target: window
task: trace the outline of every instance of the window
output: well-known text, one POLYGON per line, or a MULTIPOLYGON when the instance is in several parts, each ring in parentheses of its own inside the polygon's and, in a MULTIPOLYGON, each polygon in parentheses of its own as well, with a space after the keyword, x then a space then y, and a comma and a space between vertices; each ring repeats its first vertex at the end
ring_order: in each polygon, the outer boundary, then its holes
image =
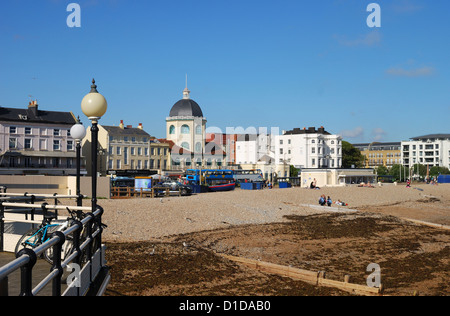
POLYGON ((116 169, 120 169, 121 167, 121 161, 122 160, 118 159, 116 161, 116 169))
POLYGON ((138 149, 138 155, 141 156, 142 154, 142 149, 140 146, 138 149))
POLYGON ((312 166, 315 166, 315 159, 312 159, 312 166))
POLYGON ((32 147, 32 143, 31 139, 25 139, 24 148, 27 149, 31 149, 32 147))
POLYGON ((60 150, 60 141, 58 140, 54 140, 53 143, 53 150, 56 151, 60 150))
POLYGON ((149 154, 149 152, 148 148, 146 148, 144 149, 145 155, 146 156, 150 155, 149 154))
POLYGON ((17 139, 15 138, 10 138, 9 141, 9 148, 12 149, 16 149, 17 147, 17 139))
POLYGON ((283 145, 283 140, 281 139, 280 141, 280 145, 283 145))
POLYGON ((131 147, 131 155, 135 155, 135 147, 131 147))
POLYGON ((196 128, 196 134, 198 135, 202 135, 202 126, 200 125, 199 124, 196 128))
POLYGON ((131 140, 133 143, 136 142, 136 137, 132 137, 131 140))
POLYGON ((190 147, 188 143, 187 142, 183 142, 181 145, 181 147, 187 150, 190 150, 190 147))
POLYGON ((199 153, 202 151, 202 146, 200 142, 197 142, 195 146, 195 150, 198 154, 199 153))
POLYGON ((10 126, 9 130, 11 135, 12 134, 16 134, 17 132, 17 131, 16 127, 12 126, 10 126))
POLYGON ((31 135, 32 134, 32 130, 31 127, 25 127, 25 135, 31 135))
POLYGON ((126 135, 124 138, 124 142, 128 142, 129 139, 126 135))
POLYGON ((316 149, 317 148, 313 147, 310 149, 312 150, 312 154, 315 154, 316 150, 316 149))
POLYGON ((183 125, 181 128, 181 134, 190 134, 190 129, 188 125, 183 125))
POLYGON ((53 136, 60 136, 61 132, 60 129, 54 129, 53 132, 53 136))
MULTIPOLYGON (((113 155, 113 151, 114 152, 113 146, 109 146, 109 155, 113 155)), ((110 168, 112 168, 111 166, 110 168)))
POLYGON ((124 147, 123 151, 124 153, 124 164, 127 165, 128 165, 128 147, 124 147))
POLYGON ((170 135, 175 134, 175 126, 173 125, 171 125, 169 129, 169 134, 172 134, 170 135))
POLYGON ((68 140, 67 143, 67 151, 73 151, 74 149, 74 144, 72 140, 68 140))
POLYGON ((116 154, 119 155, 121 155, 121 147, 118 146, 116 150, 116 154))
POLYGON ((280 148, 280 154, 283 154, 283 150, 284 149, 280 148))

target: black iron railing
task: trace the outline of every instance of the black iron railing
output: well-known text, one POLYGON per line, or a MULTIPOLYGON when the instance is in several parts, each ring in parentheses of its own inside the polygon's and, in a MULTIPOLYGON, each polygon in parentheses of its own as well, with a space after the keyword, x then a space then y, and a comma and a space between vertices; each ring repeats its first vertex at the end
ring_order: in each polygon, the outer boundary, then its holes
MULTIPOLYGON (((92 292, 95 287, 95 295, 103 293, 110 279, 109 272, 105 259, 105 248, 102 244, 102 233, 103 229, 102 218, 103 210, 99 205, 93 213, 91 207, 78 207, 70 206, 70 210, 81 212, 90 211, 82 218, 71 221, 71 225, 65 230, 55 232, 47 242, 33 249, 24 249, 19 252, 15 260, 0 269, 0 295, 8 295, 8 276, 14 272, 20 269, 20 296, 35 296, 52 282, 52 296, 82 296, 92 292), (58 255, 53 255, 53 264, 49 274, 42 279, 33 289, 33 270, 39 257, 51 248, 53 254, 61 254, 63 247, 66 243, 72 243, 69 255, 63 259, 58 255), (75 263, 79 269, 74 269, 77 273, 63 294, 61 286, 63 273, 68 266, 72 267, 75 263)), ((5 207, 32 208, 39 208, 45 211, 67 209, 67 206, 42 204, 38 205, 33 205, 22 203, 0 202, 0 222, 3 226, 4 211, 5 207)))

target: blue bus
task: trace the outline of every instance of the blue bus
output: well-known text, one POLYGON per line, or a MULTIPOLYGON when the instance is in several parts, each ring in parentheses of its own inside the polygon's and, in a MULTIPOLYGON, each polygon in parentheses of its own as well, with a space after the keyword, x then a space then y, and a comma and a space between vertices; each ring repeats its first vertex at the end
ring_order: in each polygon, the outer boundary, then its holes
POLYGON ((210 191, 216 192, 219 191, 229 191, 234 190, 236 185, 235 183, 234 174, 233 170, 218 170, 206 169, 202 170, 196 169, 188 169, 186 172, 186 179, 189 184, 197 185, 202 184, 206 184, 210 191))
POLYGON ((262 171, 259 169, 254 169, 252 170, 235 170, 234 172, 234 176, 236 183, 251 182, 263 182, 265 181, 263 177, 262 171))

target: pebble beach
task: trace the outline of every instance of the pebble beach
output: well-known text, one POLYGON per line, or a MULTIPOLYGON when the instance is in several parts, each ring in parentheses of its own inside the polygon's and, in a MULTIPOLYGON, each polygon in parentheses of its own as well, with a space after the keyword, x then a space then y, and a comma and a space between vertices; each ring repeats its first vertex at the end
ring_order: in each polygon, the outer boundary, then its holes
POLYGON ((318 208, 318 199, 323 194, 330 197, 334 201, 341 200, 349 205, 341 211, 354 210, 363 211, 368 209, 372 212, 379 212, 403 218, 433 221, 446 225, 450 225, 450 185, 428 185, 422 184, 407 188, 403 185, 386 184, 372 188, 352 186, 344 187, 328 187, 315 190, 300 188, 278 189, 267 189, 256 191, 248 191, 239 189, 229 192, 218 192, 193 195, 188 197, 142 198, 101 200, 97 201, 105 210, 103 221, 109 226, 104 232, 104 240, 113 242, 147 241, 182 234, 209 230, 224 229, 239 225, 272 223, 285 221, 284 216, 291 215, 305 216, 332 211, 335 207, 328 209, 326 207, 318 208), (386 209, 395 206, 397 210, 392 215, 386 209), (425 203, 430 200, 437 203, 425 203))

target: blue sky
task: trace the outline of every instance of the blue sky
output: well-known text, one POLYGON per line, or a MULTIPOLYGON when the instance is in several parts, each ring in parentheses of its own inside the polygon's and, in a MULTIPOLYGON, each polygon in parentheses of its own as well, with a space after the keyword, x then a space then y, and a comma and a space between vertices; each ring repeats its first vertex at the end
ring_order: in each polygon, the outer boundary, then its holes
POLYGON ((319 0, 315 1, 291 0, 182 0, 161 1, 139 0, 12 0, 0 2, 0 105, 6 107, 26 107, 30 98, 37 99, 41 109, 73 112, 81 117, 86 126, 89 122, 81 112, 80 101, 90 89, 90 81, 95 77, 99 90, 108 100, 108 111, 99 123, 106 125, 118 125, 121 119, 133 126, 143 123, 146 131, 157 137, 165 137, 165 120, 173 104, 181 98, 187 72, 192 98, 201 105, 209 127, 214 126, 225 131, 226 127, 279 127, 281 131, 298 127, 323 126, 332 133, 342 134, 345 140, 352 142, 399 141, 430 133, 450 133, 450 18, 450 2, 446 0, 401 0, 379 1, 351 0, 319 0), (365 10, 372 1, 381 6, 381 28, 368 28, 366 21, 369 13, 365 10), (81 10, 81 28, 69 28, 65 21, 70 14, 66 9, 70 2, 79 3, 81 10))

